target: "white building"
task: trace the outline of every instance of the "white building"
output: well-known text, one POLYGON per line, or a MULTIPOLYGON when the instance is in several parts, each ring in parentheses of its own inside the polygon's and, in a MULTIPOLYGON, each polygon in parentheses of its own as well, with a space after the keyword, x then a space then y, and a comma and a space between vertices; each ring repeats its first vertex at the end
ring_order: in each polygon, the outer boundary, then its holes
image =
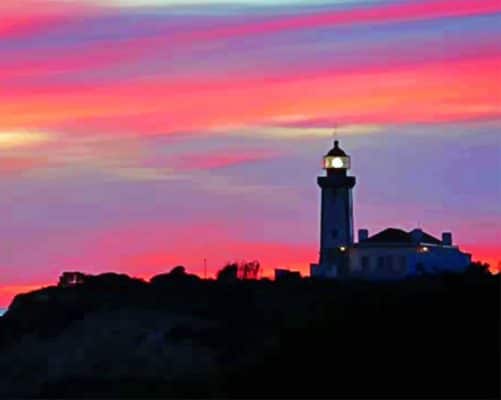
POLYGON ((359 230, 358 243, 353 242, 353 229, 352 190, 356 182, 354 177, 347 176, 351 161, 349 156, 339 147, 339 143, 335 140, 334 147, 324 157, 324 168, 327 174, 317 180, 322 192, 321 197, 321 216, 320 255, 318 264, 311 264, 310 273, 312 277, 333 278, 359 277, 370 279, 396 279, 426 273, 432 273, 444 271, 463 271, 471 262, 471 255, 460 251, 459 247, 452 244, 452 233, 444 232, 440 240, 418 228, 409 232, 391 227, 371 236, 366 229, 359 230))

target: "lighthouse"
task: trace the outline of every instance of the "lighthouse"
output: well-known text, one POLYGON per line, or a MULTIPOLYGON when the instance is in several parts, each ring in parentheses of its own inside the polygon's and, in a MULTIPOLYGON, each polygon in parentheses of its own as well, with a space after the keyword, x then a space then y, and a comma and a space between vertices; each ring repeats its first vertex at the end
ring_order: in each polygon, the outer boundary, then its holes
POLYGON ((358 242, 354 242, 352 191, 356 182, 355 177, 348 176, 351 160, 336 140, 333 147, 323 158, 323 167, 326 175, 316 178, 321 191, 320 236, 319 262, 310 265, 310 276, 314 278, 340 278, 385 279, 400 279, 425 273, 427 274, 446 271, 463 272, 471 262, 471 254, 462 252, 453 242, 451 232, 442 232, 442 240, 418 228, 409 231, 392 227, 370 236, 368 229, 358 229, 358 242))
POLYGON ((339 147, 339 143, 336 139, 333 147, 323 158, 323 167, 326 175, 316 178, 321 191, 320 242, 319 263, 311 265, 311 276, 326 277, 336 277, 348 274, 349 270, 349 251, 353 244, 353 223, 352 190, 356 182, 355 177, 348 176, 351 161, 349 156, 339 147))

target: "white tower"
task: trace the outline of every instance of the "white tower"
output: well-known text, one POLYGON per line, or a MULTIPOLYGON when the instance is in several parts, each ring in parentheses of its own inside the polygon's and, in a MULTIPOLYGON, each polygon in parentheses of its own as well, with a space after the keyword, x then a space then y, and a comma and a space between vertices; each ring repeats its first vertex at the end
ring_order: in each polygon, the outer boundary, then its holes
POLYGON ((317 182, 321 189, 321 231, 319 264, 311 264, 311 275, 321 277, 333 277, 346 274, 348 270, 349 260, 349 250, 353 242, 353 226, 352 189, 355 184, 355 178, 346 175, 350 165, 350 157, 339 147, 339 143, 336 139, 333 148, 323 157, 323 167, 326 171, 326 176, 318 177, 317 182))

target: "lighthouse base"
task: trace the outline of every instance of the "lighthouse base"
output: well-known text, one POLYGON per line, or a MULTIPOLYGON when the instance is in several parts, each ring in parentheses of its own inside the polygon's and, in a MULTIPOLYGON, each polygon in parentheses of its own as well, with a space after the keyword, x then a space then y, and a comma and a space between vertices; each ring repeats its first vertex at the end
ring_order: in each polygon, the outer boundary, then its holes
POLYGON ((310 264, 310 277, 314 278, 325 279, 334 279, 338 277, 338 266, 335 264, 310 264))

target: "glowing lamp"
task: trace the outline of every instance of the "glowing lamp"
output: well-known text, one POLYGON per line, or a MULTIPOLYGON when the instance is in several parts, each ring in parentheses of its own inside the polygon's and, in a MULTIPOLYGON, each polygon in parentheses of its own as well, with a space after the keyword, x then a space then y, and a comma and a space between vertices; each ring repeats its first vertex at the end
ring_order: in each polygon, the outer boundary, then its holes
POLYGON ((429 252, 429 248, 427 246, 423 246, 419 248, 419 252, 421 253, 425 253, 429 252))
POLYGON ((348 249, 344 246, 340 246, 339 249, 341 252, 344 252, 348 249))
POLYGON ((349 169, 350 167, 350 162, 349 157, 334 157, 328 156, 324 158, 324 169, 349 169))
POLYGON ((323 158, 323 168, 329 170, 348 170, 350 167, 350 158, 339 146, 338 141, 334 141, 334 146, 323 158))

